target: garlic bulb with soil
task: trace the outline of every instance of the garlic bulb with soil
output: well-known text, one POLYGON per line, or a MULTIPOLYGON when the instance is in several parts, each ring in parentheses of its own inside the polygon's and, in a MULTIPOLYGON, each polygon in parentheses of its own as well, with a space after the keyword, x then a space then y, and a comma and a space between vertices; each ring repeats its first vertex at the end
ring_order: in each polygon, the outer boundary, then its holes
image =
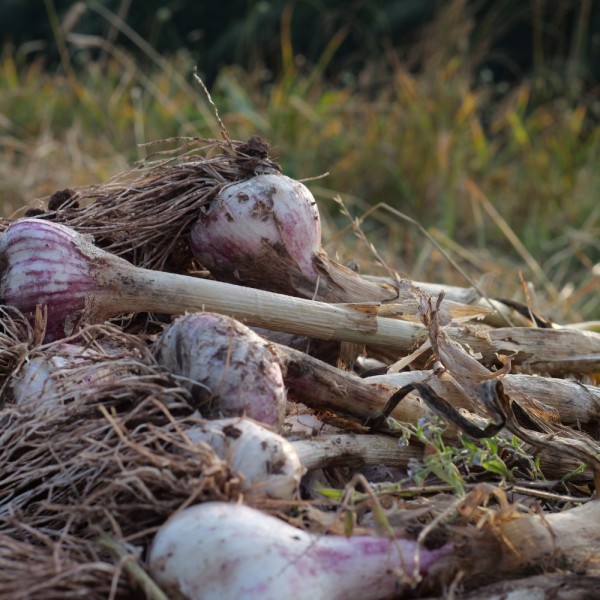
POLYGON ((379 600, 398 597, 427 575, 433 566, 452 551, 450 544, 435 550, 419 549, 414 541, 367 536, 314 535, 247 506, 218 502, 208 502, 188 508, 169 519, 156 534, 150 550, 148 562, 151 575, 170 597, 188 600, 221 600, 225 598, 251 600, 280 600, 287 597, 296 600, 379 600))
POLYGON ((298 497, 302 477, 308 471, 337 466, 358 468, 384 465, 388 468, 407 468, 410 462, 421 457, 424 450, 419 444, 399 446, 397 439, 384 435, 338 433, 298 439, 287 439, 256 422, 246 418, 233 418, 203 421, 182 431, 192 444, 207 443, 221 459, 227 460, 232 471, 243 477, 242 491, 246 497, 268 497, 277 499, 292 500, 298 497))
POLYGON ((392 300, 399 295, 394 286, 367 281, 354 272, 330 259, 321 247, 321 222, 315 199, 305 185, 279 173, 263 174, 226 186, 203 211, 197 224, 191 230, 191 247, 196 257, 219 280, 241 283, 245 285, 292 295, 332 302, 351 302, 392 300))
POLYGON ((303 466, 292 444, 284 438, 250 419, 231 418, 211 421, 186 429, 183 433, 195 444, 203 442, 209 445, 220 458, 228 460, 232 470, 242 475, 243 479, 242 490, 246 496, 266 496, 272 498, 291 500, 297 497, 301 479, 306 470, 303 466))
POLYGON ((263 339, 247 327, 234 319, 211 313, 194 313, 177 319, 167 327, 157 342, 155 351, 158 361, 180 380, 182 385, 190 391, 194 403, 204 416, 246 416, 280 430, 285 417, 286 395, 280 364, 263 339))

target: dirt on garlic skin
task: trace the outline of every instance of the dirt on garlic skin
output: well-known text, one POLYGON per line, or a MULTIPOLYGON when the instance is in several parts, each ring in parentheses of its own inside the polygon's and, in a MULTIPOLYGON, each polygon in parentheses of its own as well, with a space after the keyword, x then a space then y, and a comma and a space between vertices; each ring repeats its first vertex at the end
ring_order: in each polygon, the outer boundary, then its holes
POLYGON ((321 247, 321 230, 319 213, 313 196, 304 185, 285 176, 269 174, 259 176, 225 187, 192 229, 191 246, 198 260, 219 280, 291 295, 333 302, 381 301, 395 298, 397 293, 392 287, 366 281, 354 272, 329 258, 321 247))
POLYGON ((264 340, 243 324, 229 317, 210 313, 194 313, 177 319, 166 329, 156 345, 156 353, 159 360, 172 374, 182 377, 182 385, 192 393, 194 403, 204 415, 240 416, 244 415, 280 430, 284 421, 286 402, 286 394, 280 362, 264 340))

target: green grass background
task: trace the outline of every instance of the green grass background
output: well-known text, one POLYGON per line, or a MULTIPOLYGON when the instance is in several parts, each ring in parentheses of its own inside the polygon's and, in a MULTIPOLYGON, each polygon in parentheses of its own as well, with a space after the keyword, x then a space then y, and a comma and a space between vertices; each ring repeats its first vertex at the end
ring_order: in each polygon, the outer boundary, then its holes
MULTIPOLYGON (((316 63, 308 65, 295 55, 284 13, 280 38, 282 71, 274 78, 263 69, 223 68, 209 91, 232 138, 245 139, 256 133, 270 141, 285 173, 298 179, 329 175, 309 182, 326 221, 325 247, 342 260, 355 260, 364 272, 386 273, 380 263, 411 277, 461 285, 469 285, 419 228, 383 207, 366 214, 370 207, 382 203, 418 221, 474 280, 486 276, 489 293, 525 301, 527 296, 519 274, 528 282, 533 305, 559 321, 599 320, 600 308, 600 87, 575 68, 540 69, 513 88, 486 80, 473 66, 485 49, 468 43, 471 24, 460 2, 449 2, 432 22, 418 47, 420 69, 412 70, 394 52, 357 72, 341 74, 335 81, 325 75, 346 32, 334 35, 316 63), (361 232, 352 231, 352 218, 360 218, 361 232), (333 199, 341 196, 345 210, 333 199)), ((166 58, 116 21, 112 23, 146 55, 144 63, 102 37, 66 32, 56 20, 53 24, 62 64, 52 70, 20 48, 5 47, 0 57, 0 200, 5 216, 37 203, 57 189, 104 181, 145 156, 144 142, 176 136, 219 136, 219 125, 201 88, 193 79, 194 57, 182 50, 166 58), (104 60, 85 61, 86 52, 100 49, 104 60)))

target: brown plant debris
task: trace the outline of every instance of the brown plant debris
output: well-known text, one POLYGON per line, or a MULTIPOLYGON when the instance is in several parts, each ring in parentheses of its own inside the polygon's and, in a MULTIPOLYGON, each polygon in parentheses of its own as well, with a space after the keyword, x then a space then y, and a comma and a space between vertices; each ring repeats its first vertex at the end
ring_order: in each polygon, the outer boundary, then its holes
MULTIPOLYGON (((202 421, 187 400, 186 392, 176 385, 170 375, 159 369, 141 341, 110 326, 87 327, 77 341, 87 347, 105 348, 107 336, 112 342, 104 357, 118 375, 110 379, 93 377, 76 392, 57 378, 47 391, 53 403, 15 405, 9 400, 0 412, 0 598, 131 597, 138 585, 122 564, 96 541, 104 533, 143 550, 155 530, 167 517, 186 504, 207 500, 227 500, 239 497, 239 480, 209 446, 191 444, 184 430, 202 421), (32 571, 20 579, 21 568, 12 569, 21 559, 32 571)), ((61 343, 29 348, 26 360, 35 356, 56 357, 61 343)), ((87 369, 92 373, 99 359, 94 355, 67 370, 87 369)))
POLYGON ((15 524, 15 533, 10 535, 0 532, 0 600, 67 600, 84 597, 93 600, 104 600, 111 597, 127 598, 127 591, 121 577, 121 566, 101 556, 93 543, 70 535, 53 536, 15 524))
POLYGON ((279 172, 279 165, 269 158, 269 145, 254 135, 246 142, 197 138, 175 138, 152 143, 152 145, 182 144, 173 149, 159 151, 132 169, 119 174, 107 183, 57 191, 50 197, 45 211, 36 210, 28 215, 62 223, 82 233, 91 234, 99 246, 114 254, 121 256, 140 267, 186 273, 192 264, 192 256, 186 241, 187 232, 198 218, 200 208, 209 202, 228 183, 245 179, 257 173, 279 172))

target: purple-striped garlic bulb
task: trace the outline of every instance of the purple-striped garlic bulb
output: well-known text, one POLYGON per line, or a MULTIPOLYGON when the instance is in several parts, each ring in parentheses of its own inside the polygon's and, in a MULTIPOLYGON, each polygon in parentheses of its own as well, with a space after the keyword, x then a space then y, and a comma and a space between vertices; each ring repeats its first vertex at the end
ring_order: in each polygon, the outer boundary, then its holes
POLYGON ((23 313, 33 313, 37 305, 47 306, 46 341, 52 341, 70 335, 75 329, 91 295, 101 291, 90 267, 90 252, 94 253, 95 248, 88 238, 65 226, 36 219, 24 219, 12 223, 0 237, 0 258, 1 262, 0 303, 18 307, 23 313))
POLYGON ((249 267, 248 261, 259 262, 254 266, 271 270, 277 266, 272 264, 273 255, 285 255, 285 259, 296 266, 299 274, 311 279, 316 278, 317 273, 313 265, 313 255, 319 251, 321 240, 321 223, 315 200, 306 186, 286 176, 278 174, 262 174, 249 179, 226 186, 211 204, 192 231, 192 246, 195 254, 202 263, 214 273, 231 273, 236 269, 241 269, 240 278, 244 278, 243 272, 249 267))
POLYGON ((212 313, 194 313, 179 318, 166 328, 156 344, 155 351, 158 361, 180 380, 181 384, 191 392, 193 399, 203 416, 245 416, 270 426, 279 431, 283 424, 286 406, 286 394, 281 367, 276 355, 270 350, 268 343, 246 326, 232 318, 212 313))
POLYGON ((202 214, 191 232, 191 247, 196 257, 219 280, 237 282, 249 286, 302 297, 313 298, 330 302, 351 302, 389 300, 398 296, 393 286, 370 283, 352 271, 330 259, 321 247, 321 222, 315 199, 305 185, 284 175, 274 173, 260 175, 225 186, 202 214))
POLYGON ((280 600, 287 597, 296 600, 382 600, 399 596, 427 574, 433 566, 451 552, 452 546, 448 544, 436 550, 419 549, 414 541, 367 536, 314 535, 254 509, 240 504, 217 502, 207 502, 186 509, 170 518, 156 534, 150 550, 148 562, 151 575, 170 597, 188 600, 221 600, 225 598, 251 600, 280 600))
POLYGON ((249 419, 232 418, 209 421, 186 429, 185 433, 192 443, 197 444, 203 442, 209 445, 220 458, 228 461, 232 470, 243 477, 242 490, 247 497, 266 497, 288 500, 297 498, 302 477, 306 470, 292 444, 283 437, 258 423, 249 419))

